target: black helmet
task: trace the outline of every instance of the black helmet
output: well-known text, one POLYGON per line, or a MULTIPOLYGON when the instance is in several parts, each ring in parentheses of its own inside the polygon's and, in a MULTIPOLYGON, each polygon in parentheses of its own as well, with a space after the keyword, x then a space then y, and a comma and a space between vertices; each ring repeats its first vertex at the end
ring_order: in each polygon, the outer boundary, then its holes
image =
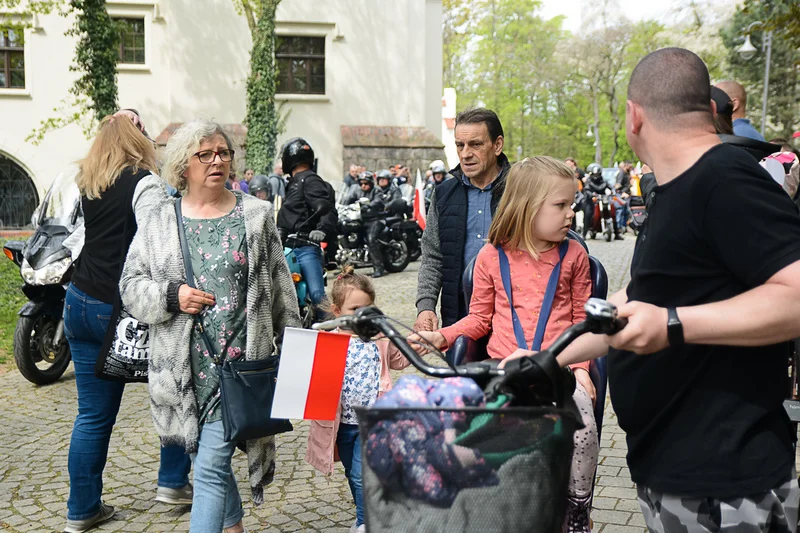
POLYGON ((375 182, 374 175, 373 173, 369 171, 365 171, 360 174, 358 178, 359 184, 363 182, 367 182, 371 185, 374 186, 375 182))
POLYGON ((391 180, 393 177, 389 169, 381 169, 377 174, 377 179, 387 179, 391 180))
POLYGON ((306 164, 313 168, 314 162, 314 152, 309 143, 303 138, 297 137, 287 141, 283 146, 281 152, 281 156, 282 168, 284 173, 291 174, 294 168, 301 164, 306 164))
POLYGON ((602 176, 602 166, 597 163, 592 163, 586 167, 586 173, 593 176, 602 176))
POLYGON ((261 174, 252 178, 249 184, 249 190, 250 194, 255 195, 256 192, 263 191, 271 192, 271 186, 269 182, 269 178, 265 175, 261 174))

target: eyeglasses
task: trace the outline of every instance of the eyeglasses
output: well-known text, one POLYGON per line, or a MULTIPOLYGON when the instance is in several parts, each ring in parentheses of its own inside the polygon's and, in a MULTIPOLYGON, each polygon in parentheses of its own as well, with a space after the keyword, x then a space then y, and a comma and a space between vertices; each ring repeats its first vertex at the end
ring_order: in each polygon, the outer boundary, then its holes
POLYGON ((228 162, 232 161, 235 151, 230 149, 218 151, 207 150, 198 152, 193 155, 198 157, 199 161, 204 164, 212 164, 218 155, 221 162, 228 162))

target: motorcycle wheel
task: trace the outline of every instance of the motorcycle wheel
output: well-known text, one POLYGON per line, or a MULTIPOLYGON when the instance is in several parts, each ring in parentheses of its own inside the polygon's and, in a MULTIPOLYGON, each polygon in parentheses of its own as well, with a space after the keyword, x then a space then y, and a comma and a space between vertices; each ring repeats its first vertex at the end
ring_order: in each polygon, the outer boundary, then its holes
POLYGON ((403 271, 408 265, 410 261, 410 256, 407 245, 404 241, 400 241, 392 240, 384 250, 385 261, 384 262, 386 270, 391 273, 398 273, 403 271))
POLYGON ((606 227, 604 231, 604 234, 606 242, 611 242, 613 237, 613 231, 611 223, 607 224, 606 223, 606 227))
POLYGON ((53 345, 53 340, 60 318, 44 315, 39 315, 32 317, 20 316, 17 323, 14 336, 14 357, 16 365, 22 375, 29 381, 38 385, 52 384, 62 376, 69 364, 71 357, 68 343, 65 338, 59 345, 53 345))

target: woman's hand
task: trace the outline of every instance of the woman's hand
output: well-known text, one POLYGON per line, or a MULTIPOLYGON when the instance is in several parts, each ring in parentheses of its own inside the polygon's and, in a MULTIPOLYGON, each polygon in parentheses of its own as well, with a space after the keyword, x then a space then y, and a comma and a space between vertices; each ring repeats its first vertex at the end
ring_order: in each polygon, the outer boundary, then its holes
POLYGON ((585 389, 592 402, 595 407, 597 398, 596 395, 596 390, 593 383, 587 370, 583 368, 575 368, 573 372, 577 382, 585 389))
POLYGON ((432 344, 436 349, 441 350, 446 347, 447 342, 442 334, 438 332, 426 331, 420 331, 411 335, 406 339, 418 354, 422 355, 431 351, 430 344, 432 344))
POLYGON ((501 361, 498 366, 500 369, 504 367, 508 361, 524 357, 529 357, 539 352, 528 350, 526 350, 519 348, 516 351, 502 360, 501 361))
POLYGON ((211 294, 192 288, 187 284, 182 284, 179 289, 179 307, 182 312, 190 314, 199 314, 205 306, 215 306, 215 297, 211 294))

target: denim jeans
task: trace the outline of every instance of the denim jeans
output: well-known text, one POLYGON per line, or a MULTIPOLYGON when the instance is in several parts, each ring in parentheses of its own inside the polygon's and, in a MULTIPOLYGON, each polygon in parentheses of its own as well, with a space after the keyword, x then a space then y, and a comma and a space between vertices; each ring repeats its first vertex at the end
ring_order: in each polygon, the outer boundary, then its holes
MULTIPOLYGON (((73 361, 78 395, 78 412, 72 433, 68 457, 68 468, 70 480, 70 494, 68 500, 68 519, 79 520, 91 517, 99 511, 103 485, 102 475, 107 459, 110 436, 118 413, 125 383, 103 380, 95 377, 94 368, 112 315, 112 305, 91 298, 71 284, 67 291, 64 313, 65 334, 69 344, 73 361)), ((181 447, 161 447, 161 460, 158 478, 159 487, 180 488, 188 484, 188 476, 191 465, 190 459, 181 447)))
POLYGON ((236 448, 236 442, 225 442, 222 420, 210 423, 204 424, 201 430, 197 454, 191 454, 194 462, 194 492, 190 524, 190 533, 220 533, 223 529, 236 525, 243 517, 242 503, 230 461, 236 448))
POLYGON ((358 526, 364 523, 363 491, 362 482, 362 465, 361 448, 358 425, 349 424, 340 424, 336 442, 340 459, 344 467, 356 508, 356 525, 358 526))
POLYGON ((625 199, 621 199, 623 203, 621 206, 617 206, 616 211, 616 219, 618 229, 623 229, 627 227, 630 216, 630 197, 625 199))
POLYGON ((318 306, 326 297, 324 285, 322 259, 321 249, 316 246, 303 246, 294 249, 303 277, 307 283, 310 296, 314 305, 318 306))

